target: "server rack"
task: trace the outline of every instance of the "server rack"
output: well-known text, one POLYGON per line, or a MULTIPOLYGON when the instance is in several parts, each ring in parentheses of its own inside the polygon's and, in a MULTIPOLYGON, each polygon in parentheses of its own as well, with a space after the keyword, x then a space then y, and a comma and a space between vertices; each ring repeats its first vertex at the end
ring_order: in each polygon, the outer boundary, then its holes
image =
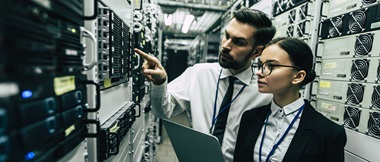
MULTIPOLYGON (((143 157, 143 148, 147 133, 146 128, 152 128, 156 121, 149 111, 149 98, 141 94, 138 101, 132 100, 132 90, 135 86, 130 81, 133 75, 132 68, 136 71, 140 69, 141 64, 132 64, 133 50, 133 25, 129 23, 128 17, 119 18, 121 8, 131 9, 129 15, 133 14, 133 3, 126 1, 90 1, 76 0, 60 1, 56 0, 38 1, 5 0, 0 3, 0 98, 0 161, 140 161, 143 157), (111 14, 104 14, 106 9, 111 14), (103 22, 111 22, 109 26, 103 22)), ((140 5, 156 6, 154 3, 143 1, 140 5)), ((144 77, 137 82, 145 87, 144 77)), ((156 146, 154 141, 149 147, 156 146)), ((156 48, 152 46, 146 49, 156 48)), ((144 90, 142 94, 148 93, 144 90)))
MULTIPOLYGON (((52 0, 49 6, 39 2, 25 1, 2 1, 3 10, 1 27, 2 39, 1 43, 2 59, 0 76, 3 91, 7 92, 9 88, 13 89, 11 93, 4 94, 1 98, 2 124, 1 128, 2 144, 1 161, 55 161, 63 157, 87 137, 96 137, 96 133, 89 133, 87 126, 91 123, 96 125, 99 131, 98 122, 87 118, 87 114, 99 110, 99 104, 94 108, 87 107, 87 84, 98 86, 93 82, 88 80, 84 74, 85 68, 82 61, 85 55, 83 45, 81 41, 81 27, 84 19, 88 19, 83 14, 83 1, 76 1, 72 3, 62 3, 52 0), (71 12, 72 19, 70 19, 56 11, 64 11, 71 12)), ((96 97, 99 102, 99 91, 96 97)))

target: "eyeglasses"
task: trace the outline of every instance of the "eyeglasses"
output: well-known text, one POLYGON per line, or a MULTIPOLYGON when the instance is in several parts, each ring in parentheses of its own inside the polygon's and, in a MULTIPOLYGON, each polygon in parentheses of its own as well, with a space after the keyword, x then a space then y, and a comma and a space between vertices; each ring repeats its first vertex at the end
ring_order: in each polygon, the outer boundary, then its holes
POLYGON ((298 70, 302 70, 302 69, 296 66, 284 65, 278 64, 274 64, 270 62, 266 62, 264 63, 258 62, 257 67, 258 65, 259 71, 261 68, 261 73, 265 76, 269 76, 271 74, 274 67, 285 67, 294 68, 298 70))

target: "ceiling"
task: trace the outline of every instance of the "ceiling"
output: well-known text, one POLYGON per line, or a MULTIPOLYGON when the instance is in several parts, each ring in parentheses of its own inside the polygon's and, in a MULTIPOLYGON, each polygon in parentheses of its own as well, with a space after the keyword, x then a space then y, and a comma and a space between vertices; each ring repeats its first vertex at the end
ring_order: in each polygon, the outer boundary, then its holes
POLYGON ((223 13, 225 13, 233 1, 234 0, 160 0, 156 3, 160 6, 160 11, 162 12, 158 18, 159 22, 159 26, 167 37, 176 38, 194 38, 198 35, 205 32, 218 21, 223 13), (187 33, 180 32, 181 31, 186 15, 195 15, 193 20, 187 33), (164 18, 165 14, 169 14, 172 13, 172 25, 165 25, 164 18))

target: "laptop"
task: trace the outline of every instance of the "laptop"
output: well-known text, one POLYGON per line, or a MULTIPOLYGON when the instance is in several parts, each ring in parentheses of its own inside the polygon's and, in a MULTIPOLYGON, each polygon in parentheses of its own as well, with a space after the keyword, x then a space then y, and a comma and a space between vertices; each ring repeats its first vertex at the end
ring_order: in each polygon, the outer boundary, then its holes
POLYGON ((179 161, 180 162, 225 162, 218 139, 214 136, 207 134, 179 124, 172 121, 166 119, 162 119, 162 121, 172 145, 175 152, 179 161))

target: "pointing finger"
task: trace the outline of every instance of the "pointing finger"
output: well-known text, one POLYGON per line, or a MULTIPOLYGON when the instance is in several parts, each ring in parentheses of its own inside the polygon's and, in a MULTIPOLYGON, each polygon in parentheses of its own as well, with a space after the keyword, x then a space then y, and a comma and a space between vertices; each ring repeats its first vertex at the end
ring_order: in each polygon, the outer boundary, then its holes
POLYGON ((141 56, 146 60, 149 62, 153 62, 158 64, 159 63, 157 59, 156 58, 151 56, 144 52, 136 48, 135 47, 134 51, 141 56))

